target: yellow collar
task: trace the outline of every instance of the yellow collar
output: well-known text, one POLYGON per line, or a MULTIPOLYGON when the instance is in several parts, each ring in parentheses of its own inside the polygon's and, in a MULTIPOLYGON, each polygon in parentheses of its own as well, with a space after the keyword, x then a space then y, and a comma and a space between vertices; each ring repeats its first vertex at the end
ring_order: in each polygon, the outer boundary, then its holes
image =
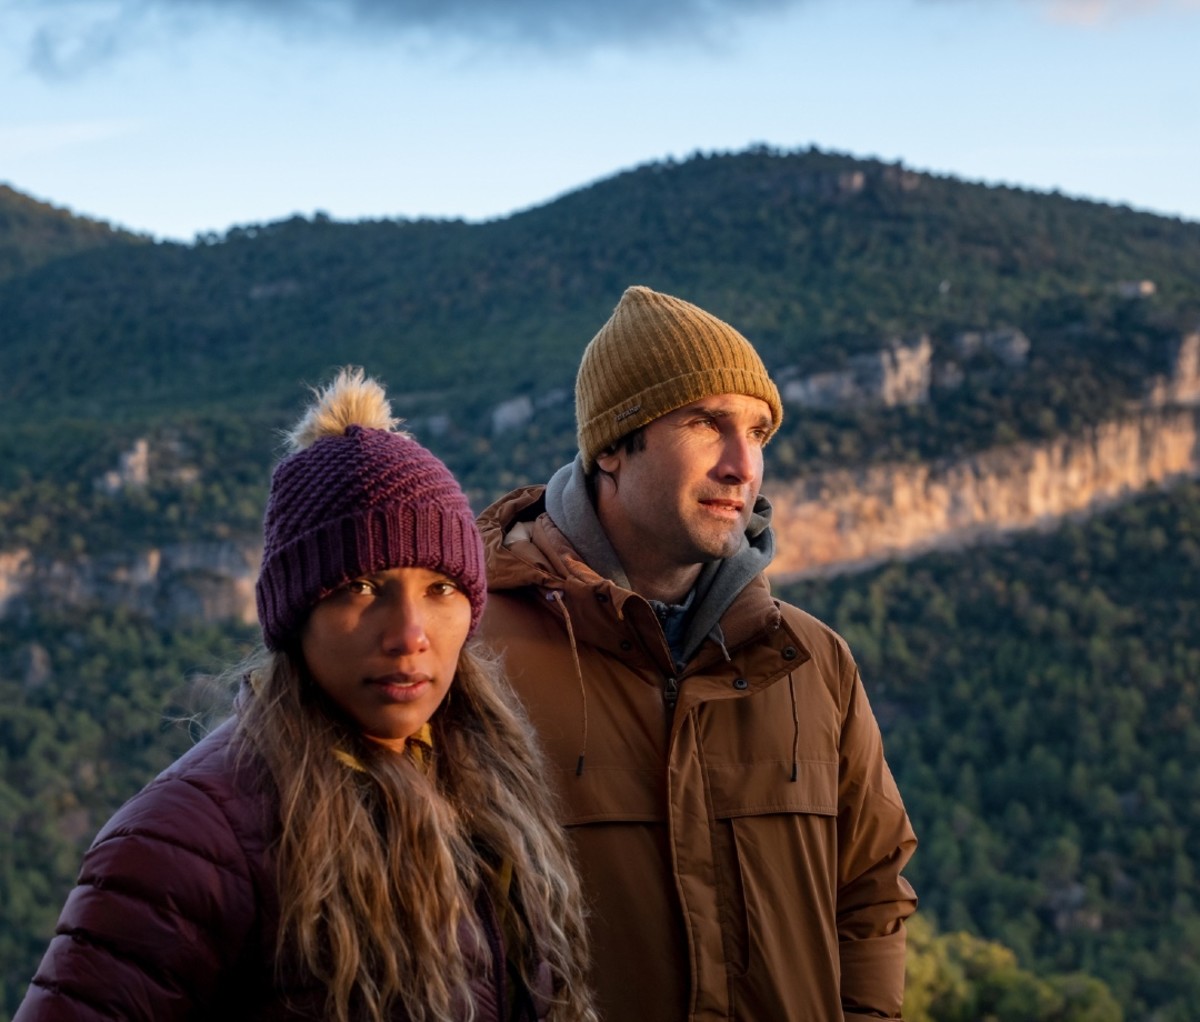
MULTIPOLYGON (((433 749, 432 728, 427 721, 412 735, 403 739, 390 739, 369 735, 365 735, 368 739, 399 754, 407 754, 419 767, 427 768, 433 749)), ((334 756, 346 766, 357 771, 365 772, 365 768, 356 757, 342 749, 334 749, 334 756)))

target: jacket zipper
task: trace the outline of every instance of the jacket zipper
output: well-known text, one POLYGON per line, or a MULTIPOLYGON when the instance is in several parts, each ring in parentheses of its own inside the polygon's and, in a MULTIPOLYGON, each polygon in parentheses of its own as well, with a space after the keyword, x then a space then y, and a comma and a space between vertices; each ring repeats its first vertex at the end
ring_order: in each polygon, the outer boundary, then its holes
POLYGON ((679 691, 679 685, 678 678, 672 675, 665 678, 664 693, 664 701, 668 709, 674 709, 678 699, 679 691))

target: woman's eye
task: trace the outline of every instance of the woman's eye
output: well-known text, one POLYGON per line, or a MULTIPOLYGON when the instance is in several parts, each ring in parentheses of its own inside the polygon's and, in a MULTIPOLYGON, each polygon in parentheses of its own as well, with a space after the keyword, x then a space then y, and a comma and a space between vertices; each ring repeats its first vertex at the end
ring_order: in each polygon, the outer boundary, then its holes
POLYGON ((455 582, 448 580, 442 580, 432 584, 430 590, 433 595, 442 596, 452 595, 461 591, 461 587, 455 582))
POLYGON ((372 583, 365 579, 355 579, 346 583, 344 587, 347 592, 356 595, 366 595, 374 592, 374 587, 372 583))

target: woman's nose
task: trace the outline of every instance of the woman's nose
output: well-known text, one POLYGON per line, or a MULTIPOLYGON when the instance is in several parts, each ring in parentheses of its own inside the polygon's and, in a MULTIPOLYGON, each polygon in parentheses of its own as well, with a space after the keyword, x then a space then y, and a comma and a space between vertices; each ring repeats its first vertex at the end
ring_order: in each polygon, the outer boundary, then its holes
POLYGON ((425 615, 411 601, 400 601, 389 610, 384 637, 384 645, 387 652, 395 654, 410 654, 424 651, 429 648, 429 641, 426 631, 425 615))

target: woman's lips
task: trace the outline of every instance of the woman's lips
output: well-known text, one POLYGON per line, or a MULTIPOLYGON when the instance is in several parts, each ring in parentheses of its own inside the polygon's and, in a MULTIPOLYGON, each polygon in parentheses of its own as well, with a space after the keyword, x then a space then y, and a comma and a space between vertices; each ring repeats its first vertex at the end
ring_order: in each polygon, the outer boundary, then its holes
POLYGON ((397 673, 368 679, 369 684, 375 687, 390 700, 396 702, 409 702, 418 699, 430 685, 432 679, 426 674, 403 674, 397 673))

